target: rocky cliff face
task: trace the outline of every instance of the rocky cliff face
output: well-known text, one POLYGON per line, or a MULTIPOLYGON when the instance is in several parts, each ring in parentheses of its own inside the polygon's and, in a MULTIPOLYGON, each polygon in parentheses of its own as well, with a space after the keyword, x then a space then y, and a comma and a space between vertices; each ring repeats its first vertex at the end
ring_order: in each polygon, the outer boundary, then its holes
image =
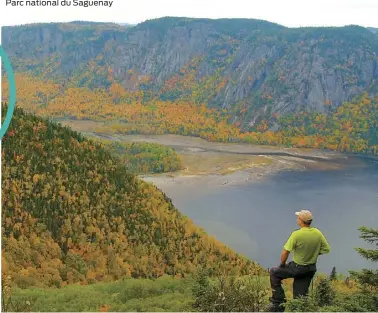
POLYGON ((258 20, 230 19, 213 20, 205 19, 165 18, 150 21, 128 28, 113 24, 86 23, 42 24, 3 28, 3 45, 18 72, 29 71, 36 75, 67 81, 72 84, 94 87, 109 87, 114 79, 130 90, 142 89, 166 100, 187 99, 197 102, 205 102, 210 106, 228 109, 245 127, 252 126, 261 117, 270 117, 274 113, 284 114, 304 109, 324 111, 326 105, 337 106, 365 90, 376 92, 378 73, 378 36, 367 29, 356 26, 337 28, 307 28, 289 29, 276 24, 258 20))

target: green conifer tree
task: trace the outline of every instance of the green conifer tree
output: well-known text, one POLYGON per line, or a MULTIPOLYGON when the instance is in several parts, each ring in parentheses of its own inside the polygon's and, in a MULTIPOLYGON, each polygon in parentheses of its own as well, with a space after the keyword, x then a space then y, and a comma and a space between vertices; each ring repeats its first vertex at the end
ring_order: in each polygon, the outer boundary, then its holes
POLYGON ((333 267, 329 277, 330 280, 333 281, 337 279, 337 274, 336 267, 333 267))
POLYGON ((332 304, 334 299, 335 299, 336 294, 334 289, 333 289, 329 279, 321 279, 315 290, 315 297, 316 303, 320 306, 327 306, 332 304))
MULTIPOLYGON (((356 248, 356 251, 364 258, 373 262, 378 262, 378 229, 369 228, 365 227, 360 227, 359 230, 361 233, 360 238, 364 239, 367 242, 375 246, 375 249, 356 248)), ((378 270, 364 269, 358 272, 356 271, 350 271, 351 276, 359 282, 363 288, 369 290, 374 291, 378 291, 378 270)))

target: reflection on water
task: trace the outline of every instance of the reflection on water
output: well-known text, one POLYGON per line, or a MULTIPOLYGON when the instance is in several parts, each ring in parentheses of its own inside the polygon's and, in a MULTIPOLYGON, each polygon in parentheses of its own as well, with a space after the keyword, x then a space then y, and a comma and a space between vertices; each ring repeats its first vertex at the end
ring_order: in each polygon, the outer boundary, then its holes
POLYGON ((239 186, 209 188, 205 188, 199 184, 187 185, 168 185, 160 188, 171 198, 178 209, 188 216, 197 224, 205 228, 208 233, 212 234, 235 250, 257 261, 265 267, 270 267, 278 264, 282 247, 292 230, 297 228, 294 212, 305 207, 313 211, 314 217, 314 226, 322 230, 331 245, 332 250, 331 254, 319 257, 318 267, 320 271, 329 273, 334 265, 339 272, 347 273, 349 269, 372 268, 377 267, 374 263, 364 260, 353 248, 358 247, 371 247, 359 238, 358 226, 378 227, 378 164, 373 161, 364 161, 364 166, 350 166, 341 171, 325 171, 285 172, 272 176, 269 180, 261 181, 239 186))

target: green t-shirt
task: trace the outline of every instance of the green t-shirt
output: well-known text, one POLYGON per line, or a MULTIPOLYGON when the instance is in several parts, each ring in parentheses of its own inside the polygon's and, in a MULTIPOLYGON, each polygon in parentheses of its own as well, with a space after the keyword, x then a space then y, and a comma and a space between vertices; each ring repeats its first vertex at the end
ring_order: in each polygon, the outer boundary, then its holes
POLYGON ((300 229, 293 232, 289 238, 284 246, 285 250, 290 252, 294 251, 293 260, 296 263, 300 265, 307 265, 316 263, 319 255, 329 253, 331 250, 329 245, 326 239, 320 230, 316 228, 312 227, 304 227, 300 229))

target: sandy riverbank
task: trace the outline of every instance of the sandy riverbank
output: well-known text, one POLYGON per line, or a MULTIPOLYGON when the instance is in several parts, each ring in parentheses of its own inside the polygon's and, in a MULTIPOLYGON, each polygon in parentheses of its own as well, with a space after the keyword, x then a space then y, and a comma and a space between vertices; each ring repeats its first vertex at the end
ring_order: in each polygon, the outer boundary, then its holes
MULTIPOLYGON (((184 184, 199 184, 214 187, 239 185, 261 180, 269 177, 279 172, 286 171, 303 171, 311 169, 328 170, 333 170, 340 169, 341 165, 336 162, 338 161, 325 163, 320 161, 308 160, 297 157, 275 156, 260 156, 258 162, 254 163, 245 164, 240 168, 228 168, 228 172, 224 173, 215 173, 208 168, 207 171, 198 173, 185 170, 174 173, 151 175, 141 175, 140 177, 144 180, 152 183, 161 188, 171 185, 184 184)), ((207 163, 206 156, 202 162, 207 163)), ((231 164, 234 160, 230 159, 231 164)))

